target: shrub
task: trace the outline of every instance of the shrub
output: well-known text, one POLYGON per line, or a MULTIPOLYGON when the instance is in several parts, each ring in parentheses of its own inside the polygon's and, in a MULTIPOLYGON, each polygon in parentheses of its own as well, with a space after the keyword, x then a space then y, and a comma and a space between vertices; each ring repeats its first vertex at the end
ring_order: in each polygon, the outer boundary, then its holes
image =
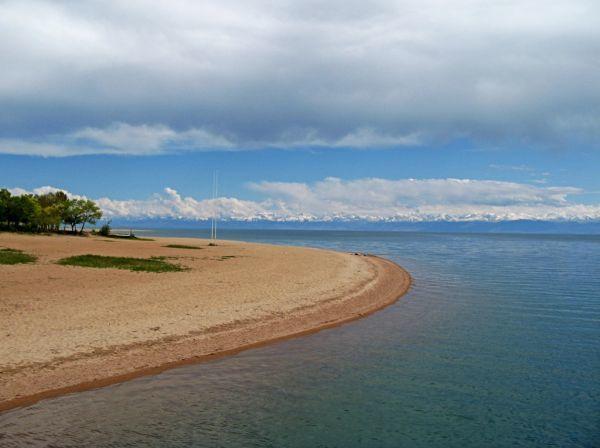
POLYGON ((111 227, 110 225, 111 221, 109 221, 107 222, 101 226, 99 233, 102 236, 106 236, 104 237, 110 236, 111 231, 111 227))

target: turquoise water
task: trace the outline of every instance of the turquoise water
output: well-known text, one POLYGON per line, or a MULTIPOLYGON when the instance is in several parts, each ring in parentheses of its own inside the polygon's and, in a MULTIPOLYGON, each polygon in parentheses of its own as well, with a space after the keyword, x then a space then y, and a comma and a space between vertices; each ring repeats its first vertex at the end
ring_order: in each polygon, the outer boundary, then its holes
MULTIPOLYGON (((0 415, 0 447, 478 447, 549 446, 600 447, 600 237, 336 232, 228 231, 221 235, 228 238, 368 252, 391 258, 408 269, 414 277, 414 287, 401 301, 371 316, 340 327, 245 352, 213 362, 189 366, 105 388, 56 398, 0 415)), ((190 236, 206 234, 192 231, 154 231, 153 234, 190 236)))

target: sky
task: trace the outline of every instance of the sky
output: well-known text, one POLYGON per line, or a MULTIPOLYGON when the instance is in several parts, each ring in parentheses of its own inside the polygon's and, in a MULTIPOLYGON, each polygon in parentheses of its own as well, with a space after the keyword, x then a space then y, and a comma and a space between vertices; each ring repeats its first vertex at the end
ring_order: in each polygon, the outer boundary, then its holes
POLYGON ((398 220, 600 220, 600 2, 580 0, 508 0, 489 2, 463 0, 339 1, 130 1, 44 2, 46 1, 0 1, 0 185, 16 194, 60 189, 97 200, 108 217, 206 219, 215 213, 225 219, 327 220, 334 219, 398 220), (211 200, 212 174, 219 170, 219 196, 211 200))

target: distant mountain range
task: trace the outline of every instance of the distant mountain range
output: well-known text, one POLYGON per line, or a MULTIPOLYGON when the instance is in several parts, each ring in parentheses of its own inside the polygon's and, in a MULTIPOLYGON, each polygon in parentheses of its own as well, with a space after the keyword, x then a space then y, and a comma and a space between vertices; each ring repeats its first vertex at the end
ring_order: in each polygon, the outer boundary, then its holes
MULTIPOLYGON (((474 233, 529 233, 552 234, 587 234, 600 235, 600 221, 549 221, 521 220, 490 222, 486 221, 432 221, 414 222, 398 221, 392 222, 378 221, 350 220, 278 222, 267 220, 242 221, 234 220, 219 221, 219 227, 227 229, 278 229, 301 230, 329 230, 396 231, 439 232, 474 233)), ((183 220, 169 219, 135 220, 113 219, 112 226, 116 228, 157 229, 163 228, 187 229, 210 228, 210 221, 183 220)))

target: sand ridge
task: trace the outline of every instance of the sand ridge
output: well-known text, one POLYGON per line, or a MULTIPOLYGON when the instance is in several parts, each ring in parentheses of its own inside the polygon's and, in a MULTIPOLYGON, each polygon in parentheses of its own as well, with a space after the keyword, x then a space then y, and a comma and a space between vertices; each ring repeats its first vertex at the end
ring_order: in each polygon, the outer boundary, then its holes
POLYGON ((317 249, 222 241, 212 248, 205 239, 158 238, 153 241, 116 240, 97 237, 42 236, 0 233, 0 246, 24 250, 40 257, 37 264, 0 266, 0 410, 31 402, 46 396, 107 384, 188 362, 228 353, 269 341, 300 334, 360 317, 393 302, 409 288, 410 276, 398 266, 386 260, 317 249), (62 266, 54 264, 61 257, 87 253, 103 255, 144 257, 163 256, 189 269, 183 272, 150 273, 62 266), (201 245, 201 250, 166 248, 167 244, 201 245))

